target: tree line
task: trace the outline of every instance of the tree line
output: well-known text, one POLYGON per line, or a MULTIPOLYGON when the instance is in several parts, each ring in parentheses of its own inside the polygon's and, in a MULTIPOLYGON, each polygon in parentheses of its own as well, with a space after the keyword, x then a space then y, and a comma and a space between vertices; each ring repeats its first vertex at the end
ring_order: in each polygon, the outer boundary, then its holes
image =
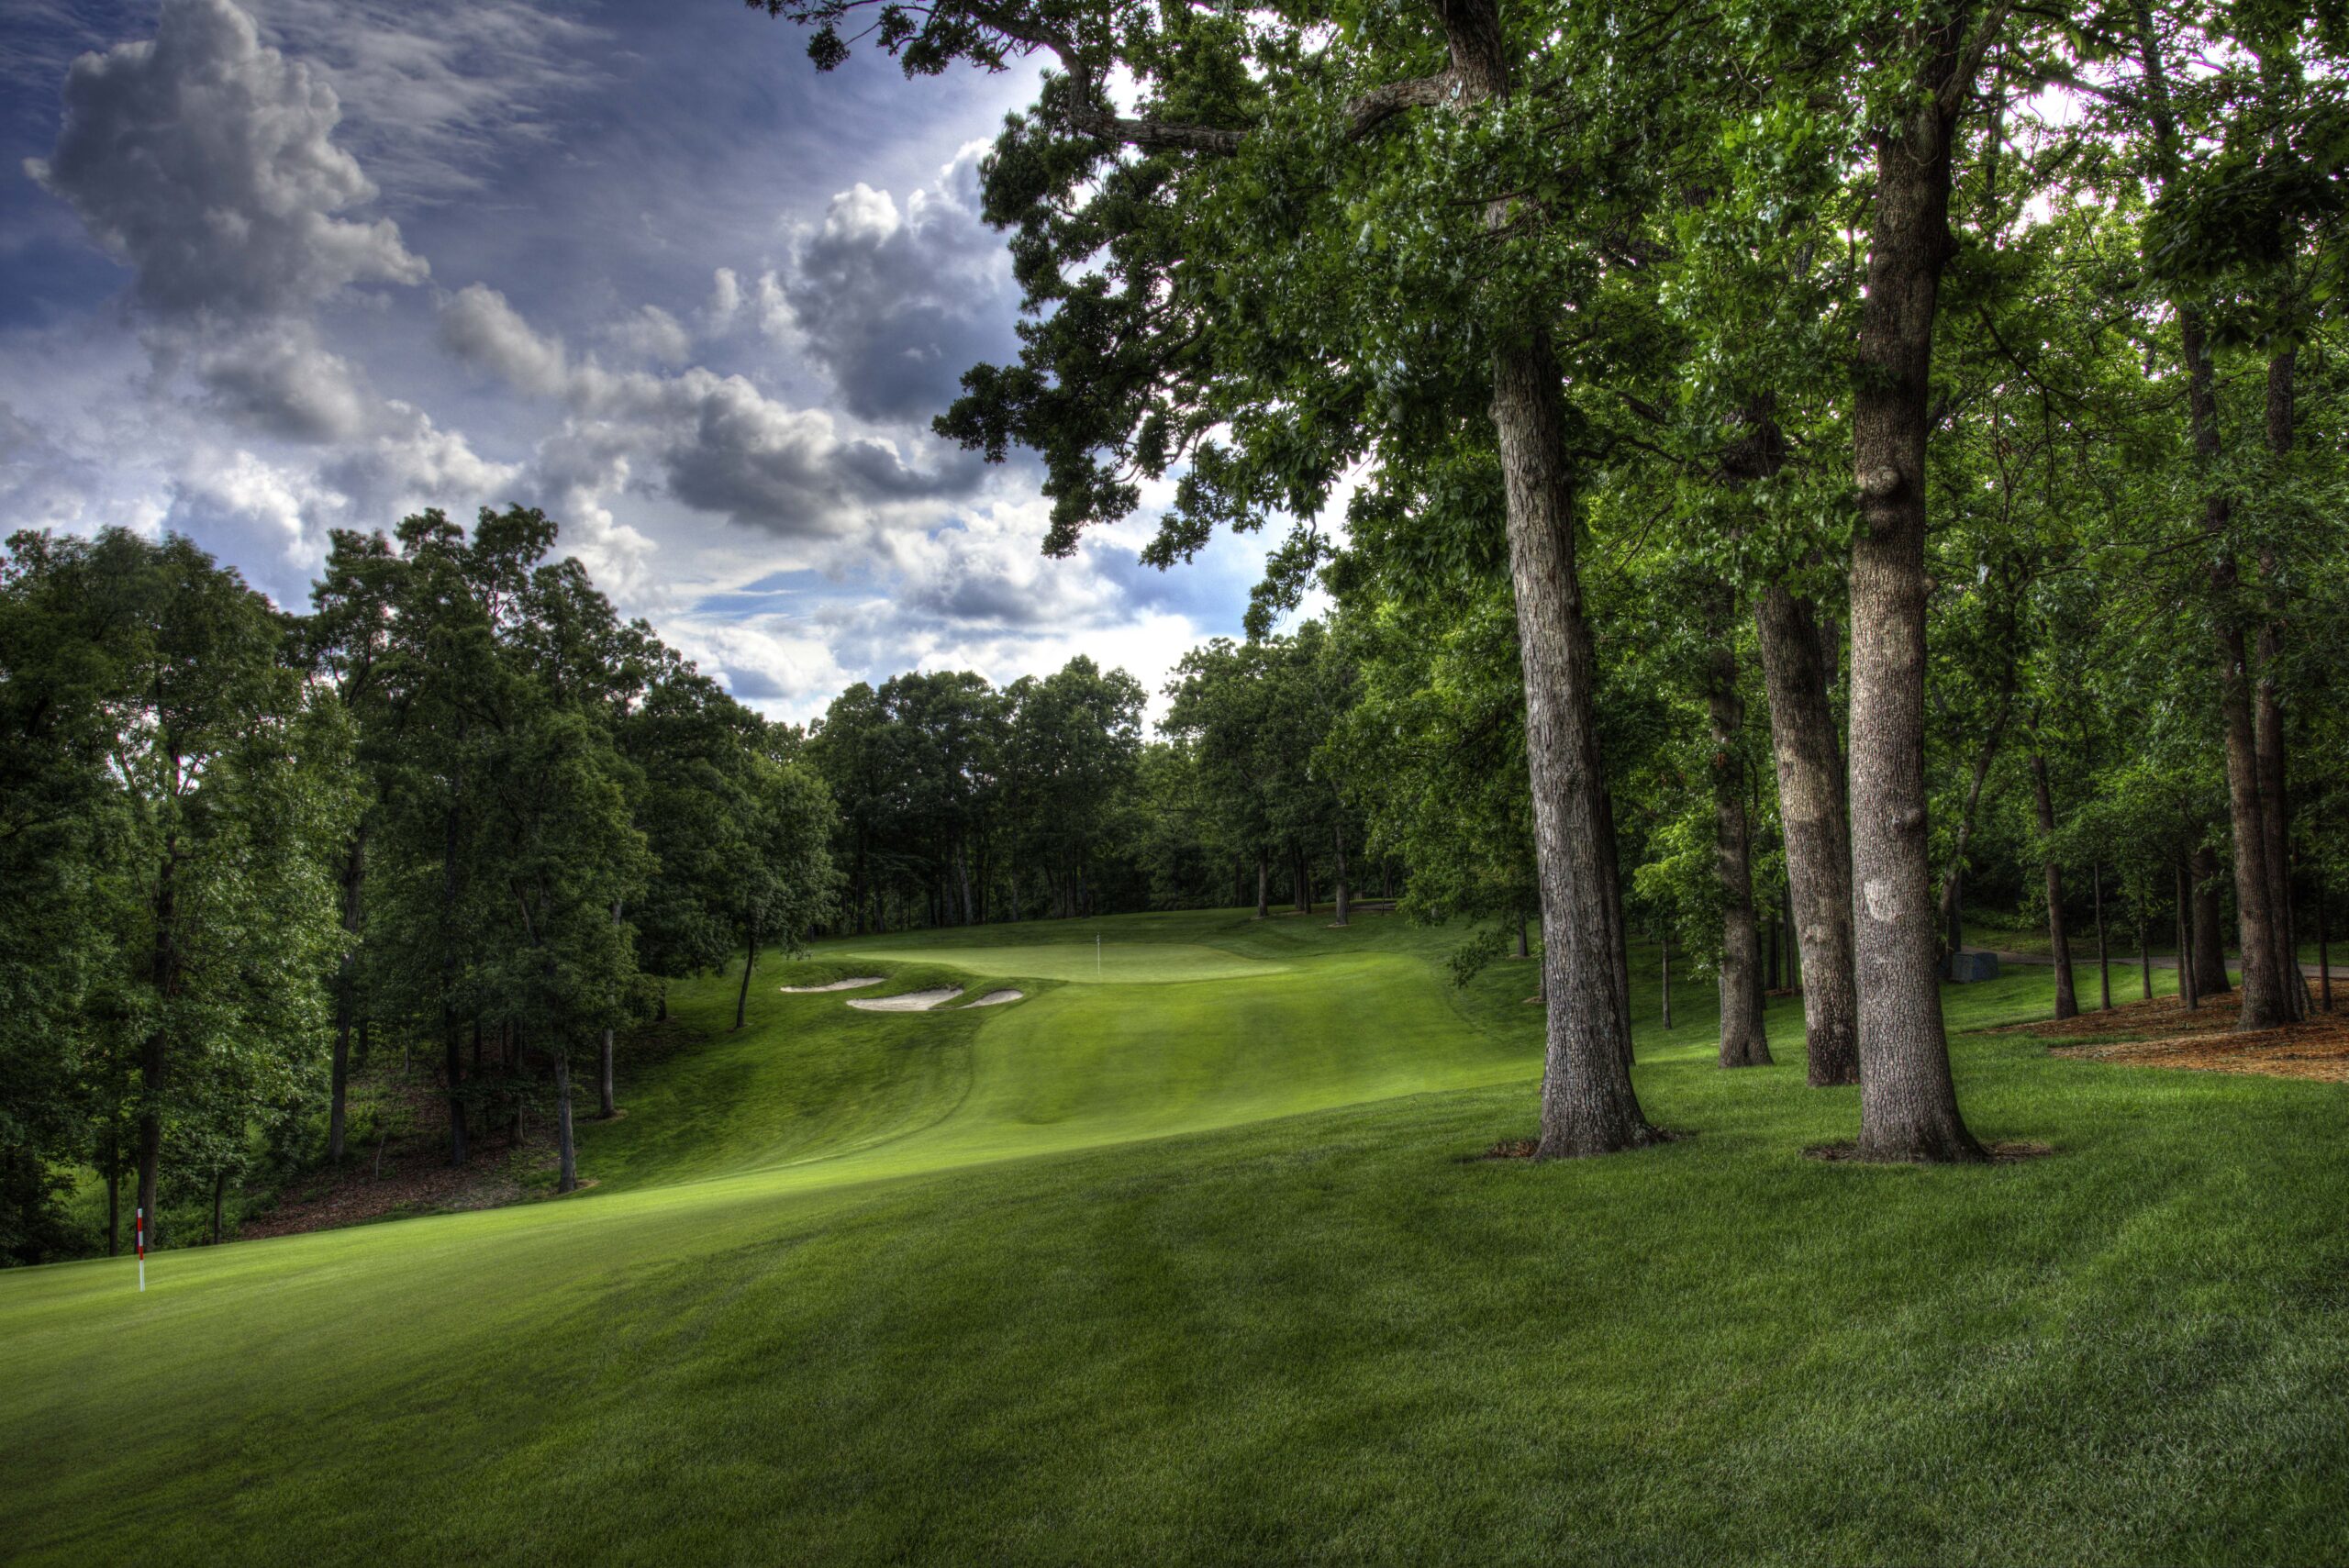
POLYGON ((751 713, 638 622, 622 622, 575 561, 555 558, 556 526, 538 511, 484 511, 470 533, 436 511, 406 518, 393 535, 338 532, 307 614, 284 614, 184 538, 12 536, 0 567, 0 1256, 28 1261, 72 1250, 57 1200, 79 1171, 105 1184, 106 1250, 124 1245, 126 1195, 170 1241, 220 1231, 224 1194, 247 1174, 345 1160, 350 1073, 372 1053, 417 1051, 438 1062, 451 1160, 491 1131, 538 1115, 555 1132, 560 1191, 575 1185, 574 1068, 591 1075, 598 1115, 615 1114, 615 1032, 662 1010, 665 981, 740 962, 744 988, 762 946, 796 944, 833 908, 832 805, 797 730, 751 713))
POLYGON ((973 367, 938 429, 992 459, 1036 452, 1053 504, 1048 550, 1137 509, 1145 479, 1175 485, 1150 559, 1171 567, 1221 528, 1290 519, 1259 615, 1320 580, 1398 667, 1364 679, 1402 728, 1456 738, 1495 758, 1521 744, 1527 811, 1441 820, 1493 779, 1442 756, 1408 764, 1457 791, 1416 817, 1460 898, 1538 910, 1549 1003, 1541 1153, 1600 1155, 1656 1139, 1631 1084, 1627 948, 1634 929, 1686 906, 1698 879, 1625 865, 1634 843, 1711 865, 1729 1063, 1761 1058, 1753 973, 1775 857, 1800 964, 1810 1082, 1857 1085, 1863 1156, 1938 1162, 1985 1157, 1956 1103, 1938 987, 2002 757, 2029 762, 2032 850, 2058 958, 2085 833, 2099 909, 2106 859, 2137 926, 2166 866, 2194 948, 2231 908, 2247 1030, 2303 1015, 2297 909, 2330 854, 2342 597, 2340 231, 2349 163, 2348 17, 2330 6, 2143 3, 2035 9, 1987 0, 1919 6, 1455 0, 1300 14, 1061 0, 901 7, 877 0, 749 0, 807 28, 819 70, 870 44, 917 76, 1040 61, 1038 98, 1008 119, 983 171, 985 217, 1007 231, 1025 307, 1017 362, 973 367), (1666 821, 1626 784, 1658 768, 1707 780, 1704 818, 1666 821), (1319 520, 1345 494, 1342 541, 1319 520))

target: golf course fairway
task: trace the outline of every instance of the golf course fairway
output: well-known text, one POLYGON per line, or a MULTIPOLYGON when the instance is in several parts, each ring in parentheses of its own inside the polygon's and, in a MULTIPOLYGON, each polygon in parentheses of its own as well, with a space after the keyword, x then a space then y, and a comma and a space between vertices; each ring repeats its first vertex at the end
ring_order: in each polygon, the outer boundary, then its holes
POLYGON ((737 973, 672 991, 687 1043, 623 1074, 621 1120, 581 1125, 582 1193, 564 1199, 155 1255, 141 1296, 128 1258, 0 1273, 0 1556, 11 1562, 2320 1562, 2349 1555, 2349 1087, 2064 1060, 2026 1033, 1962 1033, 2046 1016, 2046 971, 1945 991, 1959 1093, 1980 1136, 2051 1144, 2050 1157, 1964 1169, 1857 1167, 1803 1156, 1856 1130, 1856 1091, 1805 1088, 1798 1001, 1771 1003, 1774 1068, 1720 1071, 1706 983, 1675 984, 1675 1029, 1662 1029, 1653 951, 1635 955, 1636 1083, 1650 1118, 1688 1137, 1635 1154, 1558 1164, 1475 1157, 1533 1129, 1542 1045, 1533 965, 1504 961, 1455 987, 1445 962, 1464 932, 1222 910, 845 939, 757 966, 746 1028, 731 1029, 737 973), (962 994, 929 1012, 863 1012, 845 999, 952 986, 962 994), (781 990, 874 973, 882 984, 844 994, 781 990))

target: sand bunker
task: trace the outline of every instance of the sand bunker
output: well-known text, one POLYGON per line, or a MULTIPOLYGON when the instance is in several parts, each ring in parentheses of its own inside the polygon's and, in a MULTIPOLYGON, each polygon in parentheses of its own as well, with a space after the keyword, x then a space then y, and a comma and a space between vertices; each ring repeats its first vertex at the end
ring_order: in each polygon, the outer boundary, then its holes
POLYGON ((947 987, 907 993, 888 997, 850 999, 846 1005, 864 1010, 906 1011, 928 1010, 962 995, 962 987, 947 987))
POLYGON ((822 984, 800 986, 784 986, 779 989, 785 994, 822 993, 862 988, 882 983, 883 976, 863 976, 847 978, 822 984))
POLYGON ((1023 999, 1023 993, 1016 989, 1003 989, 987 993, 968 1005, 972 1006, 985 1006, 1012 1003, 1023 999))

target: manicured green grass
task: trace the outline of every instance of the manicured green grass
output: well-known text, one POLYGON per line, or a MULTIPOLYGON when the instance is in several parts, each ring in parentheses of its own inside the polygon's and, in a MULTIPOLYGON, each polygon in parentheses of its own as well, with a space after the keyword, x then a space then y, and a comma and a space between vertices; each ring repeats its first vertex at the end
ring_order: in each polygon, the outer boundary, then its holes
MULTIPOLYGON (((1096 928, 1074 922, 846 944, 756 974, 750 1027, 733 1035, 730 978, 683 989, 676 1012, 708 1040, 629 1079, 625 1120, 584 1131, 589 1193, 561 1201, 158 1257, 143 1298, 122 1262, 0 1276, 0 1540, 12 1562, 736 1562, 740 1561, 2329 1562, 2349 1555, 2349 1194, 2340 1086, 2110 1067, 2053 1058, 2027 1036, 1961 1036, 1955 1068, 1978 1132, 2054 1143, 2055 1157, 1982 1169, 1864 1168, 1804 1160, 1801 1149, 1854 1130, 1855 1094, 1802 1086, 1798 1009, 1772 1006, 1775 1069, 1714 1069, 1705 987, 1675 986, 1676 1030, 1657 1029, 1653 972, 1640 984, 1642 1095, 1653 1118, 1698 1136, 1627 1157, 1554 1165, 1463 1159, 1532 1127, 1540 1025, 1529 965, 1499 964, 1459 993, 1442 975, 1446 937, 1376 917, 1351 929, 1217 914, 1100 922, 1112 941, 1226 954, 1231 975, 1095 984, 1064 971, 1096 928), (886 969, 889 986, 1018 984, 1031 999, 1004 1008, 876 1015, 777 986, 886 969)), ((2045 1006, 2044 970, 1947 993, 1954 1027, 2025 1018, 2045 1006)))

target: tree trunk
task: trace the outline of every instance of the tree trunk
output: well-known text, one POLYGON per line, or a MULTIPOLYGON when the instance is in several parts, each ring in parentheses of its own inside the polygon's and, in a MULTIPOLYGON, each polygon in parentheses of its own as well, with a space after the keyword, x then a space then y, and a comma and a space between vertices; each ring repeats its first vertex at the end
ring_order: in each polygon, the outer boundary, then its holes
MULTIPOLYGON (((2236 600, 2240 576, 2232 541, 2232 503, 2214 477, 2223 454, 2214 371, 2199 302, 2177 296, 2171 301, 2180 335, 2190 431, 2198 463, 2212 482, 2204 502, 2203 529, 2211 545, 2208 575, 2215 632, 2216 670, 2224 743, 2243 980, 2238 1030, 2273 1028, 2291 1018, 2297 984, 2287 994, 2288 962, 2277 945, 2284 936, 2272 896, 2277 872, 2271 866, 2250 647, 2236 600)), ((2138 0, 2134 18, 2144 76, 2143 95, 2165 191, 2180 169, 2179 136, 2171 109, 2165 69, 2146 0, 2138 0)))
POLYGON ((351 1041, 356 1004, 356 965, 367 830, 362 819, 347 851, 341 881, 342 901, 341 925, 347 940, 339 963, 336 983, 335 1029, 330 1065, 330 1089, 328 1163, 339 1167, 345 1156, 351 1041))
POLYGON ((737 1013, 733 1028, 738 1030, 743 1027, 746 1016, 748 989, 756 954, 759 924, 754 920, 747 927, 745 964, 738 995, 737 1013))
POLYGON ((860 938, 867 933, 867 884, 866 868, 867 862, 865 836, 861 827, 857 834, 854 876, 853 903, 855 913, 855 932, 860 938))
POLYGON ((1854 469, 1862 517, 1850 561, 1852 817, 1862 1107, 1859 1149, 1865 1158, 1936 1162, 1981 1160, 1985 1153, 1965 1124, 1954 1095, 1937 979, 1938 943, 1929 858, 1923 738, 1927 583, 1924 566, 1931 359, 1940 275, 1954 247, 1947 227, 1954 122, 1970 87, 1973 6, 1960 3, 1926 40, 1918 87, 1900 121, 1876 139, 1876 183, 1854 379, 1854 469))
POLYGON ((2092 895, 2100 992, 2100 1010, 2110 1011, 2112 1007, 2110 957, 2101 893, 2100 862, 2091 862, 2092 895))
MULTIPOLYGON (((599 1056, 599 1118, 607 1120, 616 1117, 615 1079, 615 1030, 607 1027, 601 1031, 599 1056)), ((622 901, 616 899, 612 907, 612 923, 617 929, 622 922, 622 901)))
POLYGON ((223 1227, 226 1177, 226 1168, 217 1168, 212 1198, 210 1231, 206 1245, 217 1246, 220 1242, 223 1227))
POLYGON ((1259 845, 1256 853, 1256 901, 1255 918, 1269 918, 1269 853, 1264 846, 1259 845))
POLYGON ((1737 665, 1725 607, 1714 616, 1714 651, 1708 664, 1705 695, 1712 741, 1711 765, 1717 873, 1722 902, 1721 955, 1719 972, 1719 1066, 1728 1068, 1770 1064, 1771 1059, 1762 1022, 1764 1002, 1751 873, 1751 851, 1743 762, 1743 704, 1737 688, 1737 665))
POLYGON ((2193 921, 2189 913, 2195 903, 2189 873, 2186 862, 2179 862, 2175 868, 2177 959, 2176 963, 2178 994, 2188 1009, 2199 1007, 2198 957, 2195 944, 2191 940, 2193 921))
POLYGON ((2065 916, 2062 871, 2052 848, 2056 828, 2044 755, 2034 725, 2030 762, 2037 822, 2042 842, 2043 875, 2048 909, 2047 921, 2055 981, 2054 1018, 2059 1020, 2077 1017, 2076 993, 2065 916))
POLYGON ((1583 606, 1561 411, 1561 373, 1545 328, 1536 326, 1494 347, 1492 407, 1505 483, 1511 570, 1526 692, 1526 728, 1544 936, 1543 990, 1548 1005, 1540 1155, 1548 1158, 1593 1155, 1643 1146, 1655 1137, 1641 1110, 1629 1072, 1630 1028, 1621 976, 1622 935, 1614 919, 1613 852, 1595 718, 1596 654, 1583 606))
POLYGON ((1334 875, 1334 925, 1341 927, 1348 926, 1350 899, 1348 878, 1348 865, 1342 821, 1333 826, 1334 875))
POLYGON ((1515 957, 1520 960, 1528 959, 1530 955, 1528 919, 1526 912, 1520 908, 1516 916, 1515 944, 1515 957))
POLYGON ((1952 955, 1963 950, 1963 887, 1967 846, 1988 772, 1994 765, 2012 705, 2013 689, 2011 673, 1990 727, 1974 761, 1967 794, 1955 829, 1952 854, 1943 880, 1941 899, 1942 923, 1947 933, 1947 950, 1952 955))
MULTIPOLYGON (((1609 814, 1595 717, 1596 655, 1576 573, 1575 523, 1562 402, 1562 374, 1542 307, 1490 322, 1492 379, 1489 406, 1504 483, 1506 522, 1526 699, 1526 738, 1544 933, 1543 993, 1548 1001, 1539 1155, 1543 1158, 1589 1156, 1638 1147, 1655 1140, 1632 1089, 1623 936, 1609 814)), ((1450 48, 1455 95, 1465 106, 1508 95, 1511 83, 1501 20, 1495 0, 1454 0, 1437 11, 1450 48)), ((1507 216, 1496 206, 1487 221, 1498 227, 1507 216)))
POLYGON ((1662 1029, 1668 1032, 1673 1027, 1669 956, 1670 933, 1668 926, 1659 937, 1660 1009, 1662 1029))
POLYGON ((573 1121, 567 1046, 558 1040, 553 1052, 557 1098, 557 1133, 559 1162, 558 1193, 567 1194, 575 1190, 578 1184, 573 1121))
MULTIPOLYGON (((450 1161, 452 1165, 463 1165, 468 1155, 465 1104, 462 1096, 462 1041, 455 1005, 457 953, 451 946, 442 959, 441 1018, 444 1040, 446 1084, 450 1118, 450 1161)), ((442 879, 441 941, 445 944, 454 940, 457 898, 459 819, 453 803, 445 810, 442 879)))
POLYGON ((120 1167, 118 1133, 110 1129, 106 1143, 106 1166, 107 1198, 107 1256, 112 1257, 118 1255, 119 1248, 120 1167))
POLYGON ((2323 874, 2323 862, 2321 854, 2317 861, 2316 913, 2320 971, 2320 1004, 2322 1013, 2331 1014, 2333 1008, 2330 970, 2327 898, 2329 888, 2323 874))
POLYGON ((1293 892, 1296 909, 1298 914, 1310 914, 1313 906, 1313 893, 1308 861, 1301 845, 1293 845, 1293 892))
POLYGON ((2141 912, 2138 921, 2138 932, 2140 943, 2141 971, 2141 1001, 2151 1000, 2152 993, 2149 935, 2147 924, 2141 912))
MULTIPOLYGON (((2263 546, 2258 555, 2262 590, 2270 597, 2255 639, 2260 672, 2255 688, 2254 731, 2271 912, 2286 1010, 2293 1019, 2308 1016, 2310 993, 2299 962, 2292 895, 2285 723, 2278 682, 2283 624, 2274 599, 2277 565, 2273 550, 2263 546)), ((2266 442, 2279 482, 2284 478, 2294 440, 2296 350, 2288 337, 2270 357, 2267 369, 2266 417, 2266 442)))
POLYGON ((1814 1086, 1850 1084, 1858 1082, 1856 999, 1854 985, 1850 843, 1842 764, 1821 651, 1824 642, 1809 603, 1776 583, 1762 591, 1755 612, 1768 702, 1791 904, 1803 975, 1808 1082, 1814 1086))
POLYGON ((2189 861, 2191 875, 2190 932, 2197 997, 2223 994, 2232 988, 2223 944, 2223 910, 2220 890, 2220 869, 2216 852, 2206 845, 2198 845, 2189 861))

